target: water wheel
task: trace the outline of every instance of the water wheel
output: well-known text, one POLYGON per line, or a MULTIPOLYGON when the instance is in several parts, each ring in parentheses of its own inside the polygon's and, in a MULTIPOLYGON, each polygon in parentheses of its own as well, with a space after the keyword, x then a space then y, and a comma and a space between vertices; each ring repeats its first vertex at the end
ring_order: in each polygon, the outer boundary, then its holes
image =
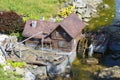
POLYGON ((77 50, 77 54, 78 58, 85 58, 87 56, 86 53, 88 46, 88 39, 86 37, 82 37, 79 42, 78 45, 77 50))

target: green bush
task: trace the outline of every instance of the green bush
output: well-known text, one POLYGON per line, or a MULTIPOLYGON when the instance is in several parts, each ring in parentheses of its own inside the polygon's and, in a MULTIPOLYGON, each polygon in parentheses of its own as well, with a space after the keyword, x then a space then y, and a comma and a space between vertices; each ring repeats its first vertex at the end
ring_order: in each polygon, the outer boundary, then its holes
POLYGON ((66 17, 72 13, 74 12, 75 7, 73 6, 67 6, 69 7, 62 8, 60 12, 58 14, 59 16, 64 18, 65 17, 66 17))
POLYGON ((21 75, 14 73, 16 72, 4 71, 3 66, 0 65, 0 80, 22 80, 22 76, 21 75))
POLYGON ((11 66, 15 68, 16 67, 25 67, 26 63, 24 62, 13 62, 10 60, 8 60, 7 63, 11 65, 11 66))
POLYGON ((22 33, 20 32, 15 32, 17 33, 13 32, 9 35, 13 36, 17 36, 18 39, 23 39, 22 33))

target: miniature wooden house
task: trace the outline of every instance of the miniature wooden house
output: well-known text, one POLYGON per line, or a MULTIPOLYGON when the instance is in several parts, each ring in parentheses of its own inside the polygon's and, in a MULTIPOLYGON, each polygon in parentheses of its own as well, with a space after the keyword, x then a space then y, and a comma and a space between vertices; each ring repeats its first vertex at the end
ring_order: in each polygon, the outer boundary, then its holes
POLYGON ((41 47, 43 41, 44 48, 45 47, 50 48, 50 47, 55 50, 66 51, 64 52, 69 52, 74 48, 76 48, 78 40, 80 40, 81 34, 82 29, 85 27, 85 24, 79 19, 77 15, 73 14, 72 14, 59 23, 52 22, 42 21, 37 21, 36 20, 35 25, 33 21, 35 20, 31 20, 27 21, 24 29, 23 34, 24 37, 28 37, 33 36, 33 35, 38 33, 42 31, 42 34, 39 34, 35 36, 29 40, 24 43, 29 44, 29 42, 31 42, 36 46, 40 45, 41 47), (34 27, 33 28, 31 24, 33 24, 34 27))

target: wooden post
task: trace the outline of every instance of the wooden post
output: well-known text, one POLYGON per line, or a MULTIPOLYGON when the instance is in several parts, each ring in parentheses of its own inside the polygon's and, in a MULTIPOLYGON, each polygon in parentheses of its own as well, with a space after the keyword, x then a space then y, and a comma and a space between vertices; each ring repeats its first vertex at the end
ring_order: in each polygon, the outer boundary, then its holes
MULTIPOLYGON (((26 39, 22 41, 19 43, 18 42, 19 48, 19 57, 21 58, 22 57, 21 50, 21 49, 20 45, 24 42, 32 38, 37 35, 42 34, 42 38, 43 36, 43 31, 39 32, 26 39)), ((42 43, 43 45, 43 40, 42 43)), ((15 44, 15 46, 16 46, 16 45, 15 44)), ((43 51, 43 48, 42 49, 43 51)), ((43 53, 43 52, 42 51, 42 53, 43 53)))
POLYGON ((42 41, 41 39, 42 47, 42 59, 44 57, 43 54, 43 46, 44 38, 42 33, 42 41))
POLYGON ((52 51, 52 43, 50 41, 50 48, 52 51))
POLYGON ((19 56, 21 59, 22 55, 21 50, 21 46, 20 45, 22 44, 19 44, 19 56))

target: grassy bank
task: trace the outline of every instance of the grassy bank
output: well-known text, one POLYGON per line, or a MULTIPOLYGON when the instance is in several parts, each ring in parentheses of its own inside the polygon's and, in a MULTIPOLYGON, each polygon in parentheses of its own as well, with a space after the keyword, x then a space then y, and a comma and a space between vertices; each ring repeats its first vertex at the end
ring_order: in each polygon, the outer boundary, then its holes
POLYGON ((11 10, 16 12, 21 15, 25 16, 24 20, 25 19, 40 19, 40 16, 45 16, 43 17, 47 18, 51 17, 56 14, 59 9, 60 2, 59 4, 58 0, 0 0, 0 11, 9 11, 11 10))
POLYGON ((115 16, 115 0, 103 0, 103 4, 102 2, 98 7, 98 13, 99 17, 91 19, 89 22, 89 25, 85 28, 90 28, 88 29, 93 31, 98 29, 99 28, 110 24, 115 16), (105 4, 109 5, 107 6, 103 5, 105 4), (105 8, 106 7, 108 8, 105 8))

